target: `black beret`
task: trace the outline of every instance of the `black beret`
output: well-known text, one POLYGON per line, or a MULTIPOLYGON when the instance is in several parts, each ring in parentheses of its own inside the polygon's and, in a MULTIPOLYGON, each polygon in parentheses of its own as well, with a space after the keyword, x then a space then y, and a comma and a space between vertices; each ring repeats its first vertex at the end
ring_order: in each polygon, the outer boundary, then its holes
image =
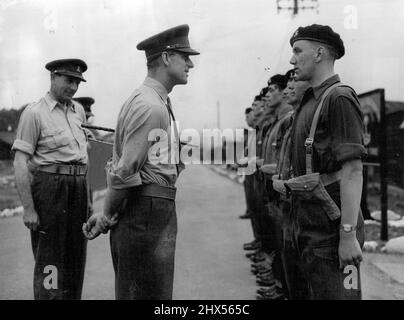
POLYGON ((263 89, 261 90, 259 95, 262 97, 264 97, 267 93, 269 89, 268 87, 263 87, 265 88, 261 88, 263 89))
POLYGON ((173 50, 183 52, 189 55, 199 55, 200 53, 191 48, 188 38, 189 30, 189 26, 186 24, 177 26, 164 31, 146 39, 137 44, 136 49, 145 51, 147 60, 150 61, 157 57, 161 52, 168 50, 173 50))
POLYGON ((268 82, 268 86, 275 84, 282 88, 282 89, 286 88, 288 80, 288 79, 285 75, 277 74, 270 78, 268 82))
POLYGON ((86 112, 90 113, 91 116, 95 116, 94 115, 91 110, 92 103, 93 105, 95 101, 92 97, 76 97, 78 98, 73 98, 73 99, 82 105, 85 111, 86 112))
POLYGON ((79 79, 82 81, 86 82, 86 81, 83 77, 82 73, 86 71, 87 69, 87 65, 83 60, 79 59, 59 59, 50 62, 45 65, 45 68, 51 72, 63 75, 74 77, 79 79))
POLYGON ((285 75, 287 79, 287 81, 289 81, 293 79, 295 71, 294 73, 294 69, 291 69, 287 71, 285 75))
POLYGON ((333 31, 331 27, 323 25, 314 24, 309 26, 303 27, 299 27, 292 36, 290 40, 291 47, 294 43, 299 40, 304 40, 315 41, 329 45, 334 48, 338 56, 337 59, 341 58, 345 53, 344 44, 339 34, 333 31))

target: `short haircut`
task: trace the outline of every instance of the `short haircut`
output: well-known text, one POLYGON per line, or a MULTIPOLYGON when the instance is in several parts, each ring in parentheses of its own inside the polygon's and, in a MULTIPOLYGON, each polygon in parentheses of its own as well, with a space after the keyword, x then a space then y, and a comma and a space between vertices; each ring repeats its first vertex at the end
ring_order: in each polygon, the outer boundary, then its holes
POLYGON ((338 54, 336 49, 330 45, 320 42, 316 41, 312 41, 314 47, 315 46, 321 46, 325 48, 328 52, 331 58, 334 60, 338 59, 338 54))
MULTIPOLYGON (((160 62, 160 60, 161 54, 164 52, 161 52, 161 53, 157 55, 152 59, 146 62, 148 63, 146 64, 148 69, 154 69, 159 66, 160 62)), ((169 55, 170 56, 176 53, 176 51, 174 50, 168 50, 166 51, 169 55)))
POLYGON ((289 81, 294 80, 295 73, 294 75, 294 69, 291 69, 287 71, 285 75, 287 78, 288 83, 289 81))

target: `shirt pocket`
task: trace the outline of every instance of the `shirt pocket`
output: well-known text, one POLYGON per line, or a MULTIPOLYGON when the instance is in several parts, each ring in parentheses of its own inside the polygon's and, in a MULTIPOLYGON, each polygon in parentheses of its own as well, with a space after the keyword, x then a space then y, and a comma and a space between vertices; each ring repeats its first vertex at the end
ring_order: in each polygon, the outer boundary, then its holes
POLYGON ((43 137, 42 142, 44 146, 52 150, 61 148, 70 144, 70 138, 68 133, 67 130, 60 130, 54 129, 56 130, 44 130, 43 133, 43 137))

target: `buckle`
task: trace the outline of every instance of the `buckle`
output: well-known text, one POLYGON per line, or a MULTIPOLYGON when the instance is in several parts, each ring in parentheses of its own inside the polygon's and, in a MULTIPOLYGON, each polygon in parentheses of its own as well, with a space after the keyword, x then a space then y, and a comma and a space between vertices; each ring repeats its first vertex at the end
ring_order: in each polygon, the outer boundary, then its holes
POLYGON ((77 167, 74 165, 69 165, 69 174, 72 175, 77 175, 77 167))
POLYGON ((306 138, 305 142, 304 146, 305 144, 305 147, 311 147, 314 141, 314 139, 310 138, 306 138))

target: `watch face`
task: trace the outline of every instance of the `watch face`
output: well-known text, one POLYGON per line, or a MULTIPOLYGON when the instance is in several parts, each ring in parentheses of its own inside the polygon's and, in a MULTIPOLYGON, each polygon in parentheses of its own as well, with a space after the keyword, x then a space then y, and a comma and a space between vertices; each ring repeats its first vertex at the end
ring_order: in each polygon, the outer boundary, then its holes
POLYGON ((355 229, 354 228, 353 226, 348 224, 345 224, 341 226, 344 231, 347 232, 349 232, 355 229))

